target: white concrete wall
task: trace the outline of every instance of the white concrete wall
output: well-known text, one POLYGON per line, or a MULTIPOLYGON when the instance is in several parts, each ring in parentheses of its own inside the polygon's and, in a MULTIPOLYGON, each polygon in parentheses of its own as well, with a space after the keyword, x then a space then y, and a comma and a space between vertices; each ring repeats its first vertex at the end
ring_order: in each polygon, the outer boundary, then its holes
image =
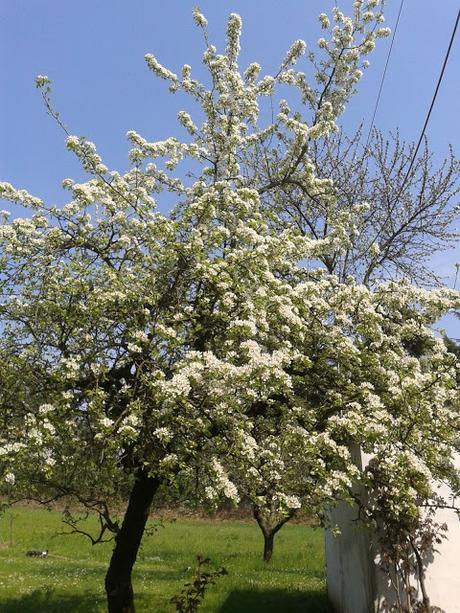
POLYGON ((460 522, 456 512, 444 508, 436 513, 436 521, 441 524, 446 523, 448 527, 447 540, 443 541, 437 548, 438 552, 434 554, 434 560, 428 567, 426 573, 426 585, 431 604, 439 607, 447 613, 460 613, 460 522))
POLYGON ((357 510, 346 503, 340 503, 330 514, 332 525, 338 524, 342 532, 339 536, 333 536, 330 531, 326 531, 326 566, 328 593, 330 601, 337 613, 367 613, 374 612, 376 607, 370 608, 375 600, 376 590, 375 582, 376 577, 371 550, 371 540, 369 532, 353 521, 357 516, 357 510))
MULTIPOLYGON (((372 535, 355 521, 357 517, 357 509, 341 502, 331 513, 331 525, 337 524, 341 530, 341 534, 335 538, 328 530, 326 534, 326 558, 328 593, 336 613, 376 613, 381 611, 381 602, 390 595, 387 579, 374 561, 373 542, 372 535)), ((426 568, 425 582, 431 605, 439 607, 446 613, 460 613, 460 520, 454 511, 445 509, 437 512, 435 519, 438 523, 446 523, 448 527, 447 538, 438 546, 433 559, 426 568)))

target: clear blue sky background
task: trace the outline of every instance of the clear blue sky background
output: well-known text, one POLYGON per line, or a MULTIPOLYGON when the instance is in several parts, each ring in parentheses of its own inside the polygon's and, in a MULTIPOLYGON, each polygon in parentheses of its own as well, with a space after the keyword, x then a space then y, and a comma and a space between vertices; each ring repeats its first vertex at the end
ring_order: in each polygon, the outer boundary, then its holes
MULTIPOLYGON (((126 131, 133 128, 152 141, 177 133, 176 112, 188 107, 183 97, 169 95, 165 82, 157 79, 147 70, 143 57, 150 51, 165 65, 176 71, 185 63, 190 63, 198 76, 201 71, 202 38, 190 15, 196 1, 189 0, 0 0, 0 178, 53 202, 63 202, 64 195, 60 187, 63 177, 82 178, 78 163, 65 149, 63 134, 46 114, 33 84, 36 74, 45 74, 52 78, 55 104, 72 133, 85 136, 94 141, 108 166, 121 170, 127 167, 126 131)), ((458 0, 406 0, 376 120, 376 126, 387 132, 399 127, 403 138, 417 140, 436 83, 459 5, 458 0)), ((244 22, 242 65, 257 60, 267 72, 274 71, 293 39, 302 38, 312 47, 320 35, 317 16, 321 11, 330 12, 332 0, 204 0, 198 3, 210 23, 211 39, 223 46, 226 15, 238 11, 244 22)), ((459 31, 427 133, 433 150, 441 159, 450 142, 460 156, 460 35, 459 31)), ((390 42, 385 38, 371 57, 371 66, 341 123, 350 131, 362 121, 369 124, 390 42)), ((454 264, 460 260, 458 249, 437 258, 434 264, 452 285, 454 264)), ((400 0, 387 0, 387 26, 394 26, 400 0)), ((339 2, 345 13, 351 4, 351 0, 339 2)))

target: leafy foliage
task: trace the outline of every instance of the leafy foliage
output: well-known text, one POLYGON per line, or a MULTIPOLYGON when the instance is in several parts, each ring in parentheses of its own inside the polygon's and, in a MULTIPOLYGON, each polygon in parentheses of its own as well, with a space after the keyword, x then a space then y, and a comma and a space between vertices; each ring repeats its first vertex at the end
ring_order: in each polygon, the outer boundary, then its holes
POLYGON ((204 598, 206 590, 209 586, 214 584, 217 578, 228 574, 225 568, 221 567, 214 570, 203 570, 211 560, 198 555, 195 577, 193 581, 185 584, 184 588, 179 595, 175 596, 171 599, 171 603, 175 605, 176 610, 180 613, 195 613, 199 608, 201 603, 204 598))

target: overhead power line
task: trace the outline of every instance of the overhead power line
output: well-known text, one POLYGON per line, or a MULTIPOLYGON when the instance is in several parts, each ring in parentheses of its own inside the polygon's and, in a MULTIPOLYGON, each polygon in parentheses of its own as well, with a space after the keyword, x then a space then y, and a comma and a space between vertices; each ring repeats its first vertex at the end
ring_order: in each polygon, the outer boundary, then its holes
POLYGON ((421 144, 432 112, 443 77, 453 44, 460 17, 460 10, 459 8, 446 54, 443 63, 442 67, 427 115, 416 147, 411 158, 411 162, 398 192, 397 198, 398 200, 409 177, 417 156, 421 144))
POLYGON ((381 96, 392 51, 401 15, 404 3, 405 0, 401 0, 395 26, 393 30, 389 50, 387 56, 378 92, 368 133, 365 146, 365 150, 367 149, 372 133, 376 116, 380 101, 381 96))

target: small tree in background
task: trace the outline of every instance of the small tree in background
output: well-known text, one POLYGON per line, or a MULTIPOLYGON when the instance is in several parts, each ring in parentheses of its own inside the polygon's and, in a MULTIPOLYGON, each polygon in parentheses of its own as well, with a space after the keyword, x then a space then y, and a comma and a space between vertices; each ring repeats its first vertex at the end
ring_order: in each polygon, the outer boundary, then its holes
MULTIPOLYGON (((264 206, 275 211, 274 224, 279 228, 294 225, 302 234, 315 238, 326 238, 331 230, 330 219, 330 200, 334 200, 334 207, 344 216, 352 215, 353 220, 346 247, 335 250, 321 261, 326 269, 343 281, 350 275, 367 285, 383 280, 402 278, 426 285, 439 284, 441 280, 432 272, 430 260, 434 254, 453 247, 459 236, 452 226, 459 216, 460 164, 451 149, 447 158, 437 164, 426 140, 424 149, 415 159, 411 171, 407 174, 415 149, 415 144, 403 141, 398 133, 387 138, 375 128, 365 145, 360 129, 351 138, 342 131, 329 133, 323 138, 311 142, 308 152, 315 166, 318 177, 324 179, 324 188, 314 194, 298 177, 286 177, 275 200, 269 192, 263 196, 264 206), (370 208, 356 209, 355 204, 368 201, 370 208)), ((260 168, 270 175, 269 165, 265 164, 260 168)))

